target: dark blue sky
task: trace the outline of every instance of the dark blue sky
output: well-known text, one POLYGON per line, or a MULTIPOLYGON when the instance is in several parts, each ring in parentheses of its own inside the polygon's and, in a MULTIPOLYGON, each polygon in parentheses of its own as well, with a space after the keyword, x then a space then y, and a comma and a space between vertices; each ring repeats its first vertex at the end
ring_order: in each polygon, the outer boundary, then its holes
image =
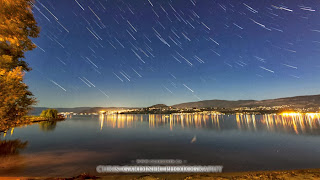
POLYGON ((40 37, 32 41, 39 47, 27 53, 26 60, 34 70, 26 74, 26 82, 39 101, 38 106, 57 107, 101 106, 147 106, 159 103, 170 105, 183 102, 213 99, 237 100, 242 99, 263 99, 312 94, 320 94, 320 55, 320 5, 316 0, 306 1, 289 0, 285 1, 263 1, 249 0, 245 1, 209 0, 177 0, 173 1, 137 0, 124 1, 112 0, 37 0, 33 10, 37 21, 41 29, 40 37))

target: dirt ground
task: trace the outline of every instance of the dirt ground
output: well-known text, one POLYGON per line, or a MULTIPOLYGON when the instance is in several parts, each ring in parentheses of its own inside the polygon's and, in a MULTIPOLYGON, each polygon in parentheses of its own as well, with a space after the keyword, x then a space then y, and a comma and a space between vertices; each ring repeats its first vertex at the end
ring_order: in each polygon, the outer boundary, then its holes
POLYGON ((320 180, 320 169, 307 169, 305 170, 297 170, 275 171, 269 171, 247 172, 243 172, 221 173, 215 173, 193 174, 180 173, 174 174, 114 174, 106 175, 99 177, 91 176, 86 174, 80 175, 76 177, 64 178, 59 178, 37 177, 0 177, 0 180, 76 180, 89 179, 112 180, 125 180, 129 179, 136 180, 199 180, 197 179, 204 180, 209 180, 213 179, 222 180, 241 180, 254 179, 265 180, 269 179, 280 180, 297 180, 301 179, 316 180, 320 180))

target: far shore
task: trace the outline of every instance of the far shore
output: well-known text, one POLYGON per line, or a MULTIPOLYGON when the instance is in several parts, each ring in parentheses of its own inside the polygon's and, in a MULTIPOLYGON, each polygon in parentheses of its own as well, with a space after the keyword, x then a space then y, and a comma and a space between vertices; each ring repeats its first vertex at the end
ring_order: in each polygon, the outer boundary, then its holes
POLYGON ((145 180, 194 180, 198 179, 205 180, 217 179, 221 180, 236 179, 241 179, 245 180, 250 179, 261 179, 265 180, 270 179, 279 179, 283 180, 296 179, 320 179, 320 169, 303 169, 299 170, 289 170, 267 171, 245 172, 237 172, 215 173, 193 173, 195 174, 187 173, 165 174, 166 173, 156 174, 113 174, 105 175, 98 177, 85 174, 74 177, 62 177, 58 178, 46 177, 0 177, 0 180, 17 180, 15 179, 26 180, 30 179, 37 180, 64 180, 89 179, 112 180, 126 180, 126 179, 145 180))

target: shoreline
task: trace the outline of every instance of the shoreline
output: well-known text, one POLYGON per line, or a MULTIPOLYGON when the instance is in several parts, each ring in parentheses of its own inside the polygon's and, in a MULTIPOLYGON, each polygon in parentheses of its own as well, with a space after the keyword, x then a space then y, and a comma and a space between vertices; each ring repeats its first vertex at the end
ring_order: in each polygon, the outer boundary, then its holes
POLYGON ((163 179, 170 180, 180 180, 207 179, 205 180, 213 179, 217 179, 221 180, 226 179, 270 179, 280 179, 284 180, 295 179, 320 179, 320 169, 297 169, 295 170, 285 170, 263 171, 236 172, 209 173, 180 173, 170 174, 162 173, 158 174, 156 173, 134 174, 110 174, 99 176, 91 176, 87 174, 83 174, 75 177, 4 177, 0 177, 0 180, 14 180, 18 179, 23 180, 31 179, 38 180, 42 179, 53 180, 65 180, 88 179, 113 180, 119 179, 123 179, 150 180, 159 180, 163 179))
POLYGON ((61 121, 66 119, 66 118, 48 119, 43 117, 37 116, 25 116, 18 120, 15 120, 11 122, 10 121, 4 122, 4 123, 0 121, 0 133, 5 133, 12 128, 20 127, 23 126, 30 125, 34 123, 44 122, 49 121, 61 121))

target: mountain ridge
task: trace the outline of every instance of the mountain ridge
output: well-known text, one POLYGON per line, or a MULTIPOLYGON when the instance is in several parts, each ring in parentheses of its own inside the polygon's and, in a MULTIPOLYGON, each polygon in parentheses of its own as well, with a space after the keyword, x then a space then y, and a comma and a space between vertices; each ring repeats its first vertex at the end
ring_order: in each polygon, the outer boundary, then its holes
POLYGON ((216 107, 225 108, 246 107, 267 106, 280 106, 285 105, 297 107, 309 107, 316 106, 320 107, 320 95, 307 95, 305 96, 300 96, 286 97, 273 99, 259 100, 233 100, 235 101, 229 100, 206 100, 202 101, 190 102, 178 104, 173 105, 172 107, 179 108, 192 108, 190 107, 199 108, 216 107))
MULTIPOLYGON (((209 108, 213 107, 218 108, 224 108, 257 107, 262 106, 267 107, 280 106, 284 106, 284 105, 295 108, 320 108, 320 94, 318 95, 312 95, 298 96, 278 98, 274 99, 258 100, 221 100, 217 99, 211 100, 206 100, 193 102, 189 102, 176 104, 169 107, 178 108, 209 108)), ((61 112, 89 113, 98 112, 102 110, 109 110, 132 109, 141 109, 141 107, 77 107, 73 108, 54 108, 61 112)), ((42 110, 47 109, 46 107, 34 107, 34 110, 29 114, 36 115, 40 114, 42 110)), ((158 104, 151 106, 146 108, 164 108, 169 106, 163 104, 158 104)))

